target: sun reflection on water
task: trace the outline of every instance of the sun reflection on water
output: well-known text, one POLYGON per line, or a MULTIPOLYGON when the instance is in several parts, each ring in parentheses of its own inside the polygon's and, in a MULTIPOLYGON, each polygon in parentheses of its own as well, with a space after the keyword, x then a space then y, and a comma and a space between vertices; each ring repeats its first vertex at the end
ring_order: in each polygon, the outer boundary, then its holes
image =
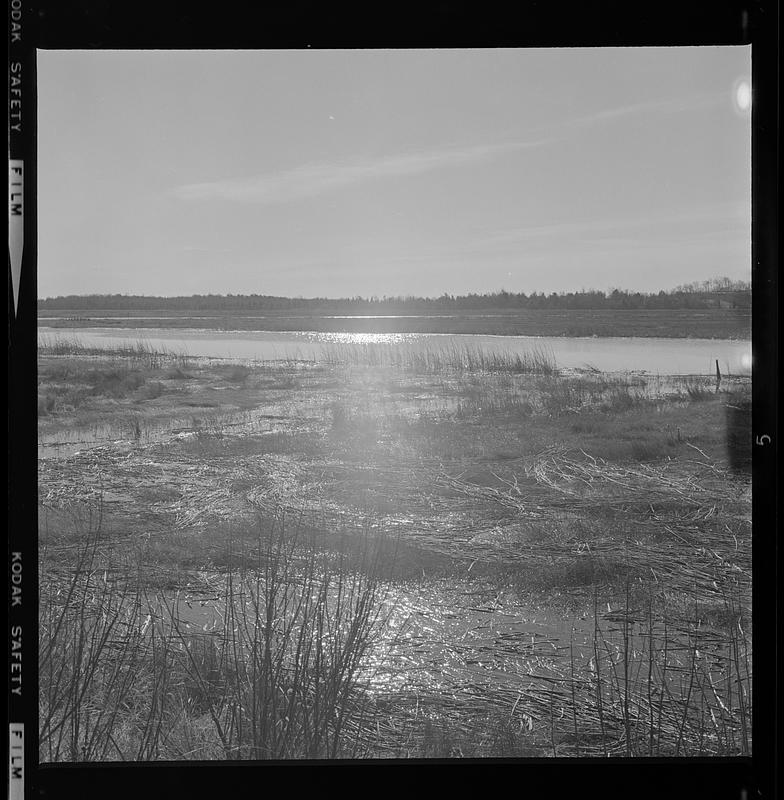
POLYGON ((385 344, 389 345, 410 343, 422 338, 419 334, 407 333, 372 333, 350 332, 306 332, 302 335, 309 340, 329 344, 371 345, 376 344, 385 344))

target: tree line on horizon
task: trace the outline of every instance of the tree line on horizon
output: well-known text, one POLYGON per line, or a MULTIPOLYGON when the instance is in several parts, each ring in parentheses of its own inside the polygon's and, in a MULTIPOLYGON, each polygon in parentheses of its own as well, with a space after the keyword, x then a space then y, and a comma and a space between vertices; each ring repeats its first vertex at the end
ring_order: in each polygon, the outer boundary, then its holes
POLYGON ((316 297, 312 298, 275 296, 258 294, 212 294, 168 297, 119 294, 68 295, 38 300, 38 310, 168 310, 191 311, 238 311, 381 312, 489 310, 561 309, 565 310, 636 309, 705 309, 720 306, 734 308, 751 308, 751 288, 748 282, 718 278, 713 280, 681 285, 672 290, 647 293, 616 289, 609 291, 594 290, 560 293, 516 293, 503 290, 480 294, 453 295, 445 293, 438 297, 400 296, 334 298, 316 297))

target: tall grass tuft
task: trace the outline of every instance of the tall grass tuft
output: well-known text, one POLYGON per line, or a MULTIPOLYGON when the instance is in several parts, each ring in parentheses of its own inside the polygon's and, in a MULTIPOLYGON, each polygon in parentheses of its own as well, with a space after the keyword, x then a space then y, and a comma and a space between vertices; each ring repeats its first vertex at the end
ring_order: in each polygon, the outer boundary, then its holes
POLYGON ((135 366, 157 369, 166 364, 173 364, 182 368, 187 368, 190 359, 186 353, 166 348, 156 348, 144 340, 130 341, 122 345, 108 345, 104 347, 87 345, 76 336, 52 336, 45 334, 38 334, 38 355, 59 356, 92 356, 120 358, 131 363, 135 366))
POLYGON ((369 677, 366 661, 383 624, 379 549, 365 542, 351 553, 335 554, 323 550, 280 514, 269 522, 258 522, 255 546, 230 560, 216 603, 222 622, 215 630, 188 622, 183 594, 149 589, 150 566, 142 550, 118 552, 117 542, 105 546, 100 524, 88 531, 67 573, 54 552, 46 550, 41 561, 39 739, 42 762, 175 759, 269 759, 354 757, 363 754, 374 706, 364 688, 369 677))
POLYGON ((147 599, 140 581, 117 580, 118 574, 127 577, 140 573, 140 565, 109 557, 101 547, 101 525, 88 532, 67 577, 61 578, 46 570, 48 558, 43 558, 39 618, 39 754, 42 761, 148 760, 159 756, 165 715, 163 701, 168 683, 172 649, 170 637, 160 634, 150 622, 147 599))
POLYGON ((575 748, 590 751, 584 754, 624 756, 730 756, 751 754, 751 677, 749 636, 737 586, 723 586, 727 621, 720 629, 707 624, 696 591, 692 599, 691 620, 684 620, 670 608, 667 596, 650 586, 641 591, 627 582, 621 608, 611 613, 600 613, 598 597, 594 596, 594 622, 588 673, 581 672, 572 652, 569 687, 574 733, 568 738, 575 748))
POLYGON ((475 346, 453 343, 442 348, 422 347, 405 344, 369 343, 336 345, 324 349, 320 360, 332 366, 347 366, 394 367, 421 374, 438 374, 448 372, 459 373, 489 373, 498 372, 547 375, 556 374, 557 368, 552 353, 542 348, 535 348, 527 353, 501 352, 491 352, 475 346))

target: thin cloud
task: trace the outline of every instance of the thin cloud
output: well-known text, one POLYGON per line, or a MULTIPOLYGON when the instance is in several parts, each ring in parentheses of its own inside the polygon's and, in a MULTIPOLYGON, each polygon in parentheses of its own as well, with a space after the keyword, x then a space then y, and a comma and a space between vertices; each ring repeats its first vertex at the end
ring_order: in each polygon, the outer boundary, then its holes
POLYGON ((562 239, 567 237, 588 235, 598 237, 615 235, 619 231, 658 231, 663 226, 696 226, 708 224, 712 229, 725 230, 730 227, 734 229, 746 229, 750 224, 750 209, 742 203, 727 203, 709 204, 668 213, 652 213, 645 216, 607 218, 592 220, 556 223, 508 228, 491 232, 482 240, 489 244, 517 243, 540 239, 562 239))
POLYGON ((480 162, 510 153, 553 143, 563 138, 568 128, 586 128, 642 113, 668 114, 695 110, 715 106, 726 100, 725 93, 718 92, 685 98, 637 103, 604 110, 570 120, 565 127, 548 131, 546 137, 533 140, 448 148, 417 153, 353 159, 340 162, 326 162, 306 164, 291 169, 251 177, 212 181, 182 185, 172 191, 173 196, 185 201, 226 200, 244 203, 281 204, 314 197, 347 187, 379 179, 412 176, 435 170, 480 162))
POLYGON ((218 252, 222 253, 235 252, 234 248, 221 248, 202 246, 183 245, 174 249, 180 252, 198 252, 213 253, 218 252))
POLYGON ((465 165, 549 143, 549 139, 445 149, 412 154, 395 155, 338 162, 307 164, 289 170, 247 178, 215 181, 183 185, 173 190, 173 195, 181 200, 192 201, 221 199, 240 202, 276 204, 314 197, 339 189, 373 180, 415 175, 438 169, 465 165))
POLYGON ((630 104, 600 111, 574 119, 570 124, 579 127, 588 127, 628 116, 647 113, 670 114, 699 110, 718 106, 728 102, 728 95, 724 92, 712 92, 694 96, 673 99, 657 100, 630 104))

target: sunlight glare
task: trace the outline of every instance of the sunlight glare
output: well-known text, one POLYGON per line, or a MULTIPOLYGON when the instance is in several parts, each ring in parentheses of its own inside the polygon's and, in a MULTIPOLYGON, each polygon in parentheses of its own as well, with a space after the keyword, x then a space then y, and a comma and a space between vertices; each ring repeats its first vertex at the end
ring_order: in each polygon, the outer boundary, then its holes
POLYGON ((751 87, 748 81, 742 80, 737 85, 735 91, 735 100, 737 107, 740 111, 747 111, 751 106, 752 97, 751 92, 751 87))

